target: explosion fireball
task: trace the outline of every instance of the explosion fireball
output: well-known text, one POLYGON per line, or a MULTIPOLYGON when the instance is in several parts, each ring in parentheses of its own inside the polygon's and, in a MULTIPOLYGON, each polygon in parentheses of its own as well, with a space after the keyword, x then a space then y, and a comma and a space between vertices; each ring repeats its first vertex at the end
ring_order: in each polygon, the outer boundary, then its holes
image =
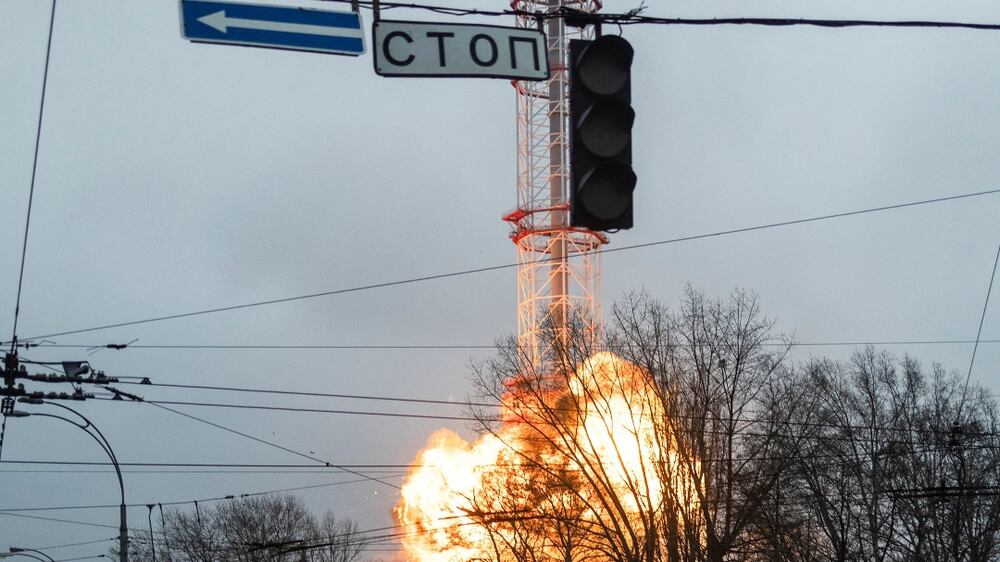
POLYGON ((646 372, 611 353, 595 354, 556 381, 513 379, 507 382, 501 406, 501 420, 496 428, 471 444, 449 430, 439 430, 429 439, 428 446, 419 453, 402 488, 402 497, 395 510, 396 521, 404 531, 402 542, 408 558, 414 562, 465 562, 471 560, 535 560, 546 554, 560 560, 579 560, 581 549, 601 558, 603 529, 644 525, 643 516, 659 509, 668 477, 664 465, 676 464, 662 426, 663 410, 655 386, 646 372))

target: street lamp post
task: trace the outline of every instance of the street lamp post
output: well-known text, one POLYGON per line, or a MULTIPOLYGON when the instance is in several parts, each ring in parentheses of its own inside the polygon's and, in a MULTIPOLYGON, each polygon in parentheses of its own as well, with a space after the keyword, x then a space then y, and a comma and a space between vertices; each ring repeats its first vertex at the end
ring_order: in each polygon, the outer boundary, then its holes
MULTIPOLYGON (((10 547, 9 552, 0 552, 0 559, 3 559, 16 556, 23 556, 32 558, 40 562, 61 562, 55 560, 50 556, 39 550, 27 548, 10 547), (39 556, 29 553, 31 552, 37 553, 42 556, 39 556)), ((106 554, 101 554, 84 558, 74 558, 69 560, 80 560, 94 558, 107 558, 106 554)))
POLYGON ((49 562, 46 559, 36 555, 24 552, 10 552, 6 553, 0 553, 0 558, 6 558, 16 556, 22 556, 31 558, 39 562, 49 562))
POLYGON ((6 556, 12 556, 19 555, 29 557, 42 562, 55 562, 55 560, 50 556, 39 550, 27 548, 20 548, 11 546, 9 549, 9 554, 6 556), (36 555, 30 553, 38 553, 36 555))
MULTIPOLYGON (((128 543, 127 510, 123 480, 118 460, 108 441, 101 431, 87 418, 76 410, 62 404, 35 398, 20 398, 20 402, 31 404, 46 404, 59 407, 73 413, 86 423, 81 424, 70 419, 57 415, 42 413, 32 413, 20 411, 13 412, 13 417, 26 417, 33 416, 55 418, 71 424, 79 428, 92 437, 101 447, 109 457, 115 469, 120 489, 120 522, 119 545, 119 562, 128 562, 128 543), (88 430, 92 427, 96 435, 88 430)), ((25 554, 24 550, 31 549, 19 549, 18 554, 25 554)), ((12 547, 11 552, 15 552, 12 547)))

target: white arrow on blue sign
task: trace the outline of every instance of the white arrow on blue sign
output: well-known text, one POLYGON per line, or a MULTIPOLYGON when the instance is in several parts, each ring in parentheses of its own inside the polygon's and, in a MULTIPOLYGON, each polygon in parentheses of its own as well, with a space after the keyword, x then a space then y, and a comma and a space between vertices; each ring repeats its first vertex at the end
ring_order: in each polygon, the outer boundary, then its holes
POLYGON ((364 37, 360 14, 353 12, 338 12, 292 7, 194 0, 180 0, 182 37, 192 41, 352 55, 362 55, 365 51, 364 37))

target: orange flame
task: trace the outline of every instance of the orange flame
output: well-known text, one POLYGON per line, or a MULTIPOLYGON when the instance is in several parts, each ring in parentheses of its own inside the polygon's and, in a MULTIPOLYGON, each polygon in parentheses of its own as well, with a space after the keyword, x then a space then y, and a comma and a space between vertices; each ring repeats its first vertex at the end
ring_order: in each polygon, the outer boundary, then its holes
MULTIPOLYGON (((470 560, 503 558, 498 552, 518 541, 493 524, 553 509, 570 510, 578 522, 619 517, 631 518, 641 510, 659 505, 664 490, 661 478, 663 459, 673 459, 656 424, 662 417, 662 408, 647 373, 611 353, 598 353, 581 363, 555 390, 543 390, 537 385, 526 390, 511 380, 503 400, 501 427, 471 443, 444 428, 432 435, 426 448, 419 453, 402 488, 401 499, 393 513, 404 532, 401 544, 413 562, 465 562, 470 560), (602 499, 612 494, 620 501, 611 508, 602 499), (600 474, 598 486, 592 480, 577 474, 600 474)), ((557 540, 550 538, 538 548, 551 549, 557 540)))

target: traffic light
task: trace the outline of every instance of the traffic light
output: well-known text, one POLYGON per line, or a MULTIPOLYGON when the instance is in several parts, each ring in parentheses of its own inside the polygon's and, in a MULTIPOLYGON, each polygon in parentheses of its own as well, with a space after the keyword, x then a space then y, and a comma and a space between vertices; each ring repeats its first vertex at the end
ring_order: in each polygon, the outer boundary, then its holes
POLYGON ((635 116, 631 103, 631 68, 634 52, 630 44, 620 36, 607 35, 593 40, 570 40, 569 114, 570 118, 570 225, 597 230, 627 229, 633 226, 632 194, 636 183, 636 176, 632 168, 631 132, 635 116))

